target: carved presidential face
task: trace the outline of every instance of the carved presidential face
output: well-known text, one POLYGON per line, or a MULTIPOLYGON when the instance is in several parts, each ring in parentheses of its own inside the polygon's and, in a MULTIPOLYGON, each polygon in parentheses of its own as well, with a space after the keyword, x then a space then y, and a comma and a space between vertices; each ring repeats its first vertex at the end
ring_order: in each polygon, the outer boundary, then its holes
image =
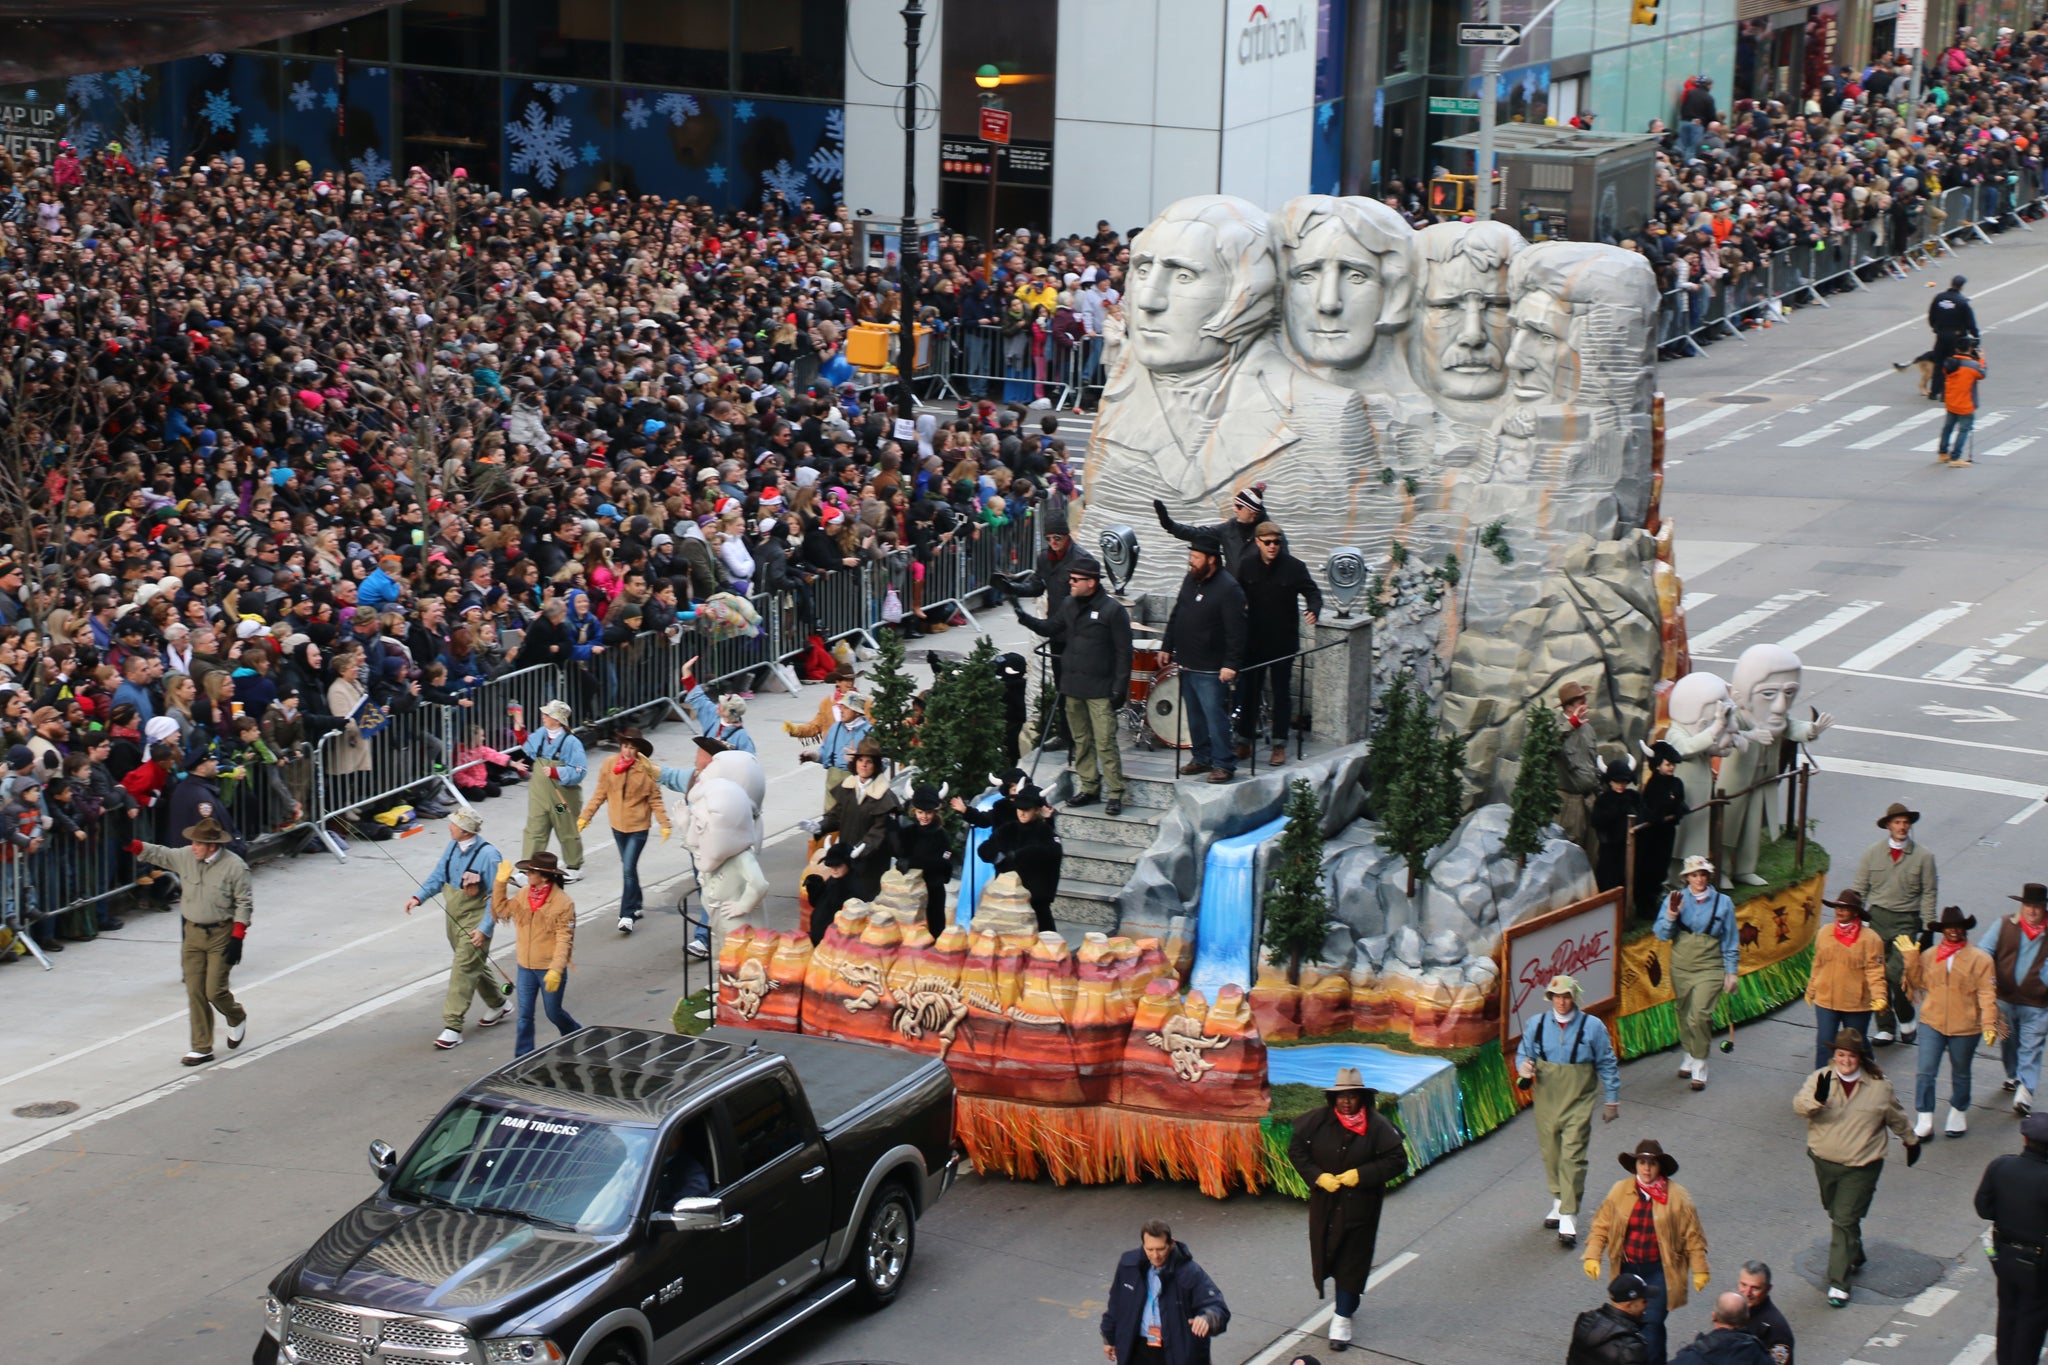
POLYGON ((1386 292, 1379 259, 1352 236, 1335 217, 1325 217, 1293 248, 1284 253, 1283 308, 1290 343, 1301 356, 1315 364, 1347 369, 1362 363, 1373 349, 1386 292))
POLYGON ((1766 729, 1774 736, 1782 737, 1787 729, 1789 718, 1801 688, 1801 669, 1793 668, 1773 671, 1761 676, 1746 688, 1742 686, 1744 679, 1738 674, 1734 696, 1737 705, 1752 726, 1766 729))
POLYGON ((1202 369, 1220 363, 1228 353, 1228 343, 1201 330, 1229 301, 1236 281, 1217 251, 1213 231, 1198 222, 1162 222, 1150 227, 1140 236, 1132 258, 1126 302, 1129 307, 1127 341, 1137 362, 1154 373, 1171 373, 1202 369))
POLYGON ((1728 682, 1716 675, 1694 672, 1677 681, 1669 695, 1668 710, 1673 723, 1692 733, 1701 733, 1712 727, 1719 716, 1732 704, 1728 682))
POLYGON ((1569 363, 1567 342, 1571 317, 1570 307, 1543 290, 1532 291, 1514 304, 1509 316, 1510 339, 1504 364, 1514 399, 1525 404, 1569 396, 1560 391, 1559 378, 1561 369, 1569 363))
POLYGON ((1498 396, 1505 387, 1504 357, 1508 340, 1508 305, 1505 263, 1493 270, 1479 270, 1463 255, 1427 264, 1420 336, 1420 371, 1424 384, 1443 397, 1455 400, 1484 400, 1498 396))

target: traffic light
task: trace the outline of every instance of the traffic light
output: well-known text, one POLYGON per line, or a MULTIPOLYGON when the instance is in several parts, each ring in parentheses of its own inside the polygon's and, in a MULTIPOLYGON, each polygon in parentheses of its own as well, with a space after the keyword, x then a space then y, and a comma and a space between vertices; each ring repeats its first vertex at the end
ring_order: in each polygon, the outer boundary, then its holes
POLYGON ((1430 195, 1430 210, 1439 215, 1460 215, 1468 211, 1467 198, 1470 188, 1476 180, 1476 176, 1445 174, 1434 177, 1431 182, 1430 195))
POLYGON ((1659 0, 1633 0, 1631 25, 1654 26, 1657 21, 1659 0))

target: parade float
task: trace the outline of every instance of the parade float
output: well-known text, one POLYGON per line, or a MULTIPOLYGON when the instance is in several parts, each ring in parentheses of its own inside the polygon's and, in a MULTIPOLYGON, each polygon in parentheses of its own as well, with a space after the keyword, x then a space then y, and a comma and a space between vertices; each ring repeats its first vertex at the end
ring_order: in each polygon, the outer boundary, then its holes
MULTIPOLYGON (((1335 604, 1305 635, 1305 737, 1289 765, 1219 785, 1174 783, 1175 749, 1127 756, 1135 810, 1060 814, 1089 879, 1112 877, 1078 944, 1036 928, 1015 878, 967 879, 938 938, 925 929, 922 882, 893 875, 876 901, 845 906, 819 941, 747 924, 726 935, 717 966, 718 1021, 884 1043, 944 1056, 960 1087, 959 1137, 980 1170, 1087 1183, 1161 1177, 1306 1194, 1285 1157, 1288 1119, 1314 1102, 1339 1065, 1358 1067, 1407 1138, 1412 1172, 1509 1121, 1521 1105, 1504 1052, 1552 972, 1569 969, 1628 1057, 1675 1041, 1667 946, 1627 914, 1632 885, 1600 893, 1587 854, 1537 811, 1555 760, 1538 740, 1565 683, 1585 688, 1603 757, 1635 756, 1661 737, 1680 751, 1689 804, 1675 854, 1711 852, 1739 908, 1741 985, 1716 1020, 1731 1026, 1781 1005, 1803 989, 1827 858, 1806 836, 1804 749, 1829 720, 1798 715, 1799 660, 1772 645, 1746 652, 1729 682, 1690 668, 1673 522, 1663 512, 1663 416, 1655 381, 1658 299, 1649 265, 1636 253, 1580 242, 1529 243, 1503 224, 1449 222, 1416 231, 1378 202, 1306 195, 1273 214, 1228 196, 1175 202, 1135 240, 1125 302, 1144 318, 1104 391, 1075 539, 1100 553, 1113 589, 1139 623, 1162 623, 1181 574, 1179 547, 1151 526, 1227 520, 1235 490, 1256 484, 1294 552, 1326 576, 1335 604), (1313 945, 1278 954, 1265 904, 1277 879, 1322 887, 1313 945)), ((1057 805, 1071 790, 1048 764, 1047 795, 1057 805)), ((1632 877, 1665 883, 1667 867, 1635 866, 1632 877)))

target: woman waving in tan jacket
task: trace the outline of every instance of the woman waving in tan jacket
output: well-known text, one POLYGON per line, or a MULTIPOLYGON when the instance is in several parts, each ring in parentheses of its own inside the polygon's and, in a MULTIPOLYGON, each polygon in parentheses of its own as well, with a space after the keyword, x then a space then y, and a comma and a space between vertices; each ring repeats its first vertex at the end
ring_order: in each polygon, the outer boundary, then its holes
POLYGON ((1840 892, 1840 900, 1822 902, 1837 912, 1834 923, 1816 934, 1814 956, 1804 1000, 1815 1009, 1816 1038, 1814 1068, 1826 1066, 1832 1053, 1832 1041, 1843 1028, 1867 1034, 1872 1013, 1887 1008, 1884 948, 1876 931, 1868 925, 1869 914, 1858 891, 1847 889, 1840 892))
POLYGON ((1950 1110, 1944 1131, 1951 1138, 1966 1133, 1966 1113, 1971 1100, 1971 1069, 1980 1036, 1987 1048, 1997 1041, 2002 1020, 1997 1007, 1995 963, 1989 954, 1969 943, 1967 936, 1978 920, 1949 905, 1931 927, 1939 940, 1926 948, 1904 934, 1894 942, 1903 959, 1903 981, 1919 1012, 1915 1131, 1921 1139, 1932 1136, 1939 1066, 1944 1055, 1949 1058, 1951 1077, 1950 1110))
POLYGON ((605 808, 622 865, 623 883, 617 924, 618 932, 630 934, 642 914, 643 896, 637 865, 645 846, 651 825, 658 824, 665 843, 673 832, 659 784, 659 767, 652 762, 653 745, 638 729, 628 726, 616 731, 620 752, 618 759, 598 766, 596 789, 581 811, 577 823, 579 832, 587 827, 600 808, 605 808))
POLYGON ((516 865, 529 878, 526 886, 515 891, 508 887, 513 864, 500 861, 491 908, 472 941, 488 940, 498 924, 511 923, 516 934, 516 994, 515 1057, 534 1050, 536 997, 562 1036, 581 1028, 563 1006, 566 973, 571 966, 576 910, 563 888, 564 871, 555 853, 543 850, 516 865))

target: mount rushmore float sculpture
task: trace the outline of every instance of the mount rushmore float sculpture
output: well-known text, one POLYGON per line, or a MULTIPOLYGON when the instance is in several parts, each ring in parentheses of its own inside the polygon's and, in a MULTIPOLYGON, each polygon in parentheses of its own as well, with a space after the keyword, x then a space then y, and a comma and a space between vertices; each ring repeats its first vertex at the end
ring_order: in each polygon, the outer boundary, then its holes
MULTIPOLYGON (((1587 722, 1610 752, 1633 754, 1663 730, 1672 686, 1674 735, 1705 799, 1723 757, 1750 782, 1775 769, 1780 742, 1813 739, 1826 724, 1790 716, 1799 663, 1783 650, 1738 669, 1742 706, 1726 684, 1690 673, 1670 520, 1661 514, 1662 411, 1654 390, 1658 299, 1651 268, 1638 254, 1589 243, 1530 243, 1501 223, 1444 222, 1418 231, 1377 201, 1307 195, 1268 212, 1240 198, 1205 195, 1174 202, 1134 240, 1124 295, 1129 344, 1101 399, 1076 537, 1083 546, 1151 538, 1121 588, 1143 620, 1162 620, 1183 568, 1155 526, 1155 499, 1176 523, 1228 521, 1235 492, 1253 483, 1300 558, 1317 569, 1340 546, 1361 550, 1371 570, 1374 690, 1405 673, 1465 743, 1466 819, 1411 888, 1362 822, 1334 838, 1327 866, 1339 922, 1326 953, 1294 983, 1267 972, 1254 988, 1190 989, 1195 918, 1125 917, 1124 935, 1091 934, 1078 950, 1001 907, 1022 894, 996 880, 966 929, 925 930, 921 883, 892 876, 875 904, 849 903, 813 950, 809 938, 748 927, 728 936, 719 963, 719 1021, 887 1042, 943 1055, 961 1086, 961 1138, 981 1168, 1093 1181, 1167 1174, 1209 1189, 1295 1183, 1271 1147, 1268 1044, 1342 1030, 1458 1058, 1458 1086, 1432 1122, 1456 1131, 1409 1138, 1415 1164, 1512 1116, 1517 1102, 1499 1055, 1502 938, 1513 925, 1592 896, 1587 856, 1558 836, 1525 861, 1502 855, 1508 807, 1530 714, 1576 682, 1593 701, 1587 722)), ((1744 962, 1791 975, 1811 939, 1819 879, 1809 878, 1745 913, 1744 962)), ((1231 828, 1209 827, 1184 797, 1136 875, 1162 855, 1200 863, 1210 845, 1278 815, 1279 781, 1269 811, 1232 808, 1231 828)), ((1653 946, 1611 944, 1625 1013, 1669 1012, 1668 967, 1653 946)), ((1772 830, 1772 787, 1729 810, 1726 841, 1749 881, 1772 830)), ((1340 751, 1322 771, 1326 798, 1362 766, 1340 751)), ((1686 819, 1682 848, 1709 838, 1705 813, 1686 819)), ((1777 978, 1749 1002, 1752 1014, 1784 998, 1777 978)), ((1636 1050, 1669 1044, 1661 1027, 1641 1027, 1636 1050)))

